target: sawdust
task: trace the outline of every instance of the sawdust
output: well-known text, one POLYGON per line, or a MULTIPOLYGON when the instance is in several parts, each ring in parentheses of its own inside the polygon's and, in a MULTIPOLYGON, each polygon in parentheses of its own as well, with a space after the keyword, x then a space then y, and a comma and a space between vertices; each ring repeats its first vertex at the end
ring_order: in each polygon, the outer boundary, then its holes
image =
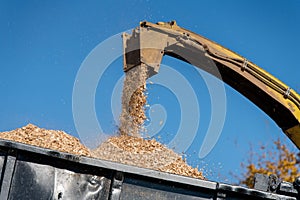
POLYGON ((13 141, 40 147, 59 151, 77 155, 89 156, 91 155, 90 150, 80 143, 79 139, 68 134, 62 131, 52 130, 47 130, 36 126, 32 124, 28 124, 27 126, 10 131, 4 132, 0 132, 0 138, 13 141))

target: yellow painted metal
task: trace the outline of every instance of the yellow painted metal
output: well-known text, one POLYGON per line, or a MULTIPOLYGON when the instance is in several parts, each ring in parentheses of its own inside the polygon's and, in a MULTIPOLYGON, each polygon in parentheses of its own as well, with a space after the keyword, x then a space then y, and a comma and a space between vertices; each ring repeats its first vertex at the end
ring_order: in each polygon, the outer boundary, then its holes
MULTIPOLYGON (((251 62, 247 60, 247 65, 257 74, 256 78, 264 84, 267 91, 269 95, 281 104, 292 113, 294 117, 299 123, 293 127, 281 127, 287 136, 295 143, 298 148, 300 148, 300 95, 298 94, 288 86, 272 75, 263 69, 251 62)), ((229 58, 235 60, 241 61, 245 61, 246 59, 238 54, 210 40, 204 37, 185 29, 178 26, 175 21, 166 23, 162 22, 155 24, 148 22, 141 22, 141 26, 150 27, 156 29, 161 32, 164 32, 168 34, 180 34, 187 35, 191 38, 206 46, 225 58, 229 58)))

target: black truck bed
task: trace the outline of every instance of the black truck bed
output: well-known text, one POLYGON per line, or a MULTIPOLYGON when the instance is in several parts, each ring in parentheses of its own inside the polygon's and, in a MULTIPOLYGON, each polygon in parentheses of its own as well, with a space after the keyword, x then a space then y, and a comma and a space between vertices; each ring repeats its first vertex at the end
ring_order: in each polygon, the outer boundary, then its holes
POLYGON ((127 165, 102 160, 79 156, 69 154, 10 141, 0 139, 0 167, 1 177, 0 200, 24 200, 28 199, 33 200, 55 200, 100 199, 102 200, 109 199, 113 200, 118 199, 138 200, 143 199, 149 200, 160 199, 205 200, 209 199, 214 200, 230 199, 234 200, 243 199, 265 199, 296 200, 297 196, 271 193, 228 184, 196 179, 127 165))

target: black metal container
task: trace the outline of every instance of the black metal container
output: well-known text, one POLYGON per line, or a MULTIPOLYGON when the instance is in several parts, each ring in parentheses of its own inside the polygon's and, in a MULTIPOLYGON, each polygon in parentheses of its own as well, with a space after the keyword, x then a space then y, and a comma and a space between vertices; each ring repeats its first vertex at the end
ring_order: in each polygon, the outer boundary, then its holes
POLYGON ((293 193, 284 195, 256 190, 243 187, 191 178, 122 164, 96 159, 74 155, 14 142, 0 139, 0 171, 1 175, 0 200, 84 200, 100 199, 103 200, 113 200, 117 199, 126 200, 142 199, 151 200, 160 199, 195 200, 248 199, 265 199, 296 200, 297 196, 293 193))

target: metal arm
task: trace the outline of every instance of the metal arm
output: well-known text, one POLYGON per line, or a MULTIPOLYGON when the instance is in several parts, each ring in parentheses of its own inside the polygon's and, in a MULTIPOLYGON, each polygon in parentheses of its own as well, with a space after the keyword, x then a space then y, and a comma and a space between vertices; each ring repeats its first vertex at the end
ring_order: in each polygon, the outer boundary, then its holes
POLYGON ((140 23, 140 26, 135 29, 131 35, 123 33, 124 53, 124 70, 125 72, 134 67, 141 66, 147 66, 149 73, 149 77, 158 73, 161 61, 164 55, 168 55, 179 59, 198 67, 219 78, 246 97, 255 104, 273 119, 283 131, 294 143, 300 149, 300 96, 295 91, 267 72, 238 54, 218 44, 199 35, 178 26, 175 21, 167 23, 160 22, 156 24, 145 22, 140 23))

